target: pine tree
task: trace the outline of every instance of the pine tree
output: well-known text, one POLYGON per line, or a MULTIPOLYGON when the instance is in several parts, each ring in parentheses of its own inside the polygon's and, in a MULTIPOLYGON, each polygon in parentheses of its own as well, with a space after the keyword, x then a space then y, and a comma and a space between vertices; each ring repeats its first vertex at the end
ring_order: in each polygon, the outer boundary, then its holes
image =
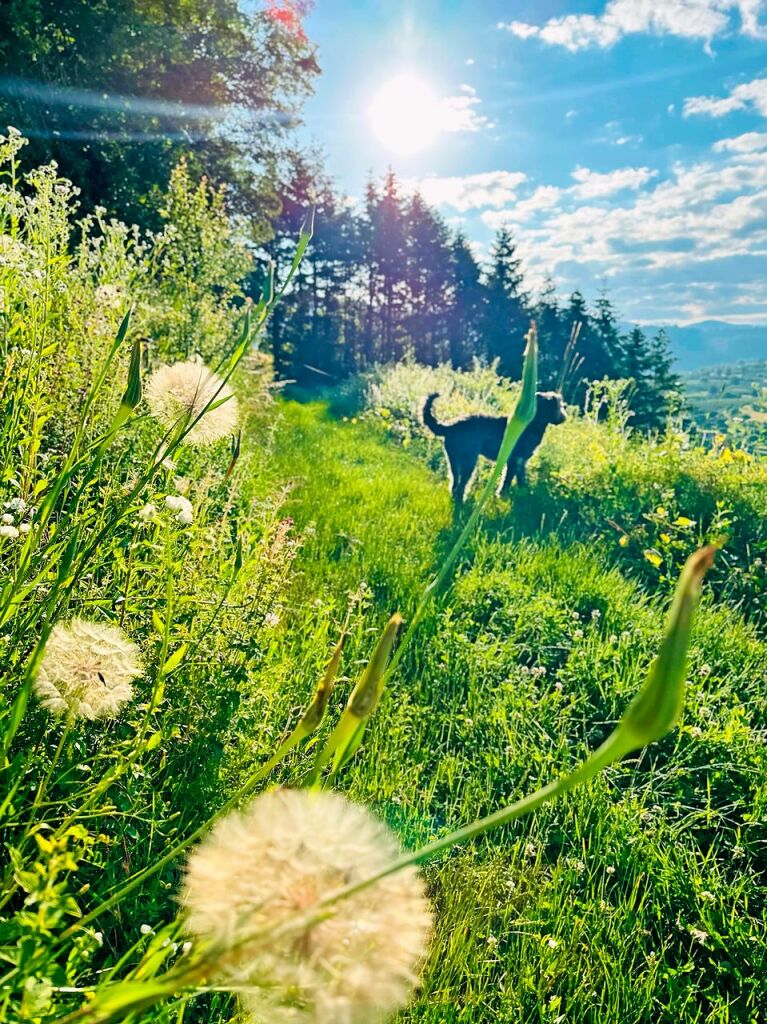
POLYGON ((483 324, 485 316, 486 291, 481 279, 481 269, 465 236, 459 232, 452 242, 452 302, 448 323, 448 333, 451 363, 457 368, 469 367, 473 358, 487 354, 486 340, 483 335, 483 324))
POLYGON ((408 297, 407 332, 417 361, 433 364, 445 360, 449 355, 448 332, 448 318, 450 311, 450 293, 453 273, 449 232, 442 218, 426 204, 417 191, 409 204, 406 217, 406 236, 408 297))
POLYGON ((681 405, 680 378, 673 371, 674 358, 671 349, 670 338, 664 329, 660 328, 650 342, 649 353, 650 374, 655 404, 654 412, 655 420, 654 426, 660 427, 664 425, 670 413, 677 411, 681 405))
POLYGON ((646 336, 639 326, 635 325, 629 334, 622 337, 622 345, 624 356, 624 373, 632 382, 630 393, 630 407, 632 412, 631 427, 642 430, 652 429, 656 424, 657 409, 654 399, 652 365, 650 348, 646 336))
POLYGON ((372 212, 371 256, 379 283, 378 288, 381 332, 380 357, 386 361, 399 358, 403 355, 402 319, 406 280, 406 257, 407 249, 405 212, 396 177, 393 171, 389 171, 385 178, 382 193, 372 212))
POLYGON ((537 323, 539 343, 539 376, 542 386, 546 388, 556 388, 559 382, 564 354, 567 343, 566 330, 562 313, 559 306, 554 284, 551 278, 547 278, 540 296, 533 310, 533 316, 537 323))
POLYGON ((610 301, 605 292, 602 292, 595 304, 595 313, 591 321, 592 354, 587 374, 589 380, 598 380, 606 377, 617 379, 624 375, 624 359, 617 317, 610 301))
POLYGON ((517 379, 521 374, 524 349, 524 338, 529 322, 529 311, 521 268, 521 261, 517 256, 515 243, 511 232, 503 227, 497 233, 491 253, 491 262, 486 281, 486 303, 483 329, 488 355, 492 358, 499 357, 499 370, 505 375, 517 379))

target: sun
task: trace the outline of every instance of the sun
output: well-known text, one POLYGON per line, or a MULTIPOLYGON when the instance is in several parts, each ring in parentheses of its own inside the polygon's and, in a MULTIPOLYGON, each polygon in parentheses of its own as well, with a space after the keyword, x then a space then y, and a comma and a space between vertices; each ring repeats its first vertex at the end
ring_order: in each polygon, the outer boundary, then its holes
POLYGON ((426 148, 433 143, 441 128, 441 107, 437 95, 427 82, 415 75, 403 73, 387 81, 374 96, 369 109, 369 119, 374 132, 384 146, 402 156, 413 154, 426 148))

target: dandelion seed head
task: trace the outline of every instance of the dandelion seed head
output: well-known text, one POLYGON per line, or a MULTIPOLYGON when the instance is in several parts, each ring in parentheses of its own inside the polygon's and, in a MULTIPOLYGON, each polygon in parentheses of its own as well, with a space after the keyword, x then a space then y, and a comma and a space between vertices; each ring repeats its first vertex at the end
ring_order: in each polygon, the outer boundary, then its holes
POLYGON ((19 531, 15 526, 8 524, 0 525, 0 537, 8 539, 15 539, 19 537, 19 531))
POLYGON ((75 716, 89 720, 114 717, 133 696, 132 681, 142 673, 139 648, 117 627, 76 618, 56 625, 51 632, 34 681, 36 695, 47 710, 58 715, 68 712, 75 716))
POLYGON ((398 856, 396 839, 365 809, 332 792, 278 790, 261 795, 243 812, 224 817, 189 859, 183 895, 190 932, 217 945, 237 947, 218 959, 222 974, 237 985, 246 1009, 271 1024, 355 1024, 378 1021, 406 1003, 431 932, 431 913, 416 869, 406 867, 332 906, 328 915, 258 939, 241 941, 258 930, 277 926, 288 917, 309 910, 318 900, 351 883, 365 879, 398 856))
POLYGON ((24 535, 29 534, 32 530, 32 524, 28 523, 21 523, 18 527, 19 532, 24 535))
POLYGON ((2 515, 1 520, 3 524, 14 524, 14 517, 11 513, 6 513, 2 515))
POLYGON ((166 427, 170 428, 187 418, 190 423, 197 420, 184 438, 184 443, 201 446, 208 445, 236 431, 238 422, 238 409, 236 400, 230 387, 223 380, 197 359, 162 366, 157 369, 146 384, 145 397, 151 413, 166 427), (225 399, 224 403, 202 413, 209 403, 217 403, 225 399))
POLYGON ((156 506, 151 503, 147 503, 139 510, 137 514, 140 519, 144 521, 150 520, 156 515, 157 511, 156 506))
POLYGON ((184 525, 191 525, 193 521, 193 507, 190 501, 182 495, 168 495, 165 499, 166 508, 175 513, 174 519, 184 525))

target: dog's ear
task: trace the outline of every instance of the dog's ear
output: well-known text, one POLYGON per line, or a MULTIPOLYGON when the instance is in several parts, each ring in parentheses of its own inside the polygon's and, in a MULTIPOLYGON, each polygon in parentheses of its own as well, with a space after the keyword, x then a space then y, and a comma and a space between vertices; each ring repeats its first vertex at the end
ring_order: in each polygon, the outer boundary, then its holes
POLYGON ((542 406, 545 411, 545 417, 547 422, 553 425, 557 425, 563 423, 567 418, 567 414, 561 394, 554 392, 543 392, 538 394, 539 407, 542 406))

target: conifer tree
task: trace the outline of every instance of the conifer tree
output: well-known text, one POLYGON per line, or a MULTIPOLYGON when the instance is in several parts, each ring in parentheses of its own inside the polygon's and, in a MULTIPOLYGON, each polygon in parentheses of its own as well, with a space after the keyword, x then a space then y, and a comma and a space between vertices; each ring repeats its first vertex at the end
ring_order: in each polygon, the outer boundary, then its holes
POLYGON ((453 270, 449 232, 442 218, 426 204, 417 191, 410 201, 406 216, 406 235, 408 300, 407 331, 417 360, 428 363, 445 361, 450 356, 448 326, 453 270))
POLYGON ((517 255, 513 235, 509 229, 501 228, 497 233, 491 252, 491 261, 486 280, 486 302, 484 324, 485 343, 490 358, 498 357, 500 370, 504 375, 517 379, 521 374, 524 346, 524 338, 529 322, 529 310, 521 269, 521 261, 517 255))
POLYGON ((481 269, 466 237, 459 232, 454 238, 451 249, 453 284, 448 330, 451 362, 457 369, 470 366, 473 358, 487 355, 486 340, 483 335, 483 326, 485 315, 486 291, 481 279, 481 269))

